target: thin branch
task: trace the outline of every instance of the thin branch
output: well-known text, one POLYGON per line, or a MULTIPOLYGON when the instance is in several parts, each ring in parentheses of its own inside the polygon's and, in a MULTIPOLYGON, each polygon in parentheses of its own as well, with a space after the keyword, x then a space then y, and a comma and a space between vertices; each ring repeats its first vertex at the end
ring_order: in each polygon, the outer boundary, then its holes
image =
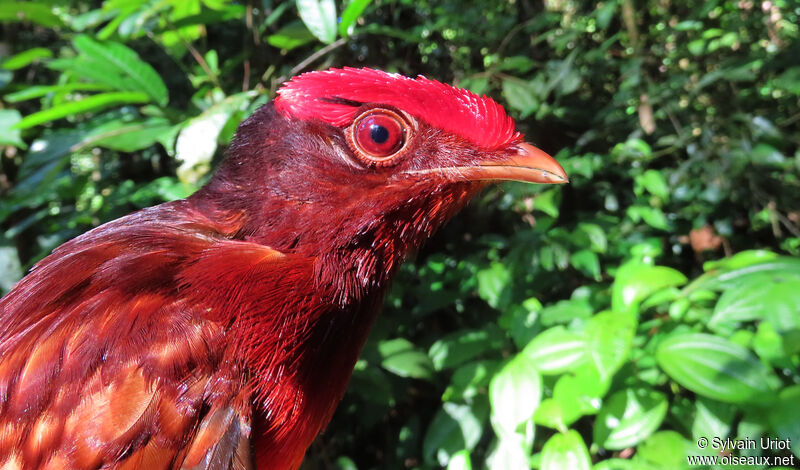
MULTIPOLYGON (((317 60, 332 51, 340 47, 346 43, 346 38, 341 38, 316 51, 290 70, 290 75, 292 76, 296 75, 317 60)), ((281 77, 280 82, 285 81, 286 77, 281 77)))

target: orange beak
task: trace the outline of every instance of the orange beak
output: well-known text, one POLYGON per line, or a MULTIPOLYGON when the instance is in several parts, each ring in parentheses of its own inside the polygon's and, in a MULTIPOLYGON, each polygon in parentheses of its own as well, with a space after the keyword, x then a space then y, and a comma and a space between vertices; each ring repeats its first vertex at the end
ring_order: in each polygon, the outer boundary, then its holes
POLYGON ((502 160, 493 160, 474 165, 415 170, 405 172, 404 175, 426 175, 433 174, 441 176, 457 181, 500 181, 505 180, 547 184, 562 184, 568 182, 568 177, 564 169, 548 154, 527 143, 517 144, 518 152, 502 160))
POLYGON ((565 171, 556 160, 541 150, 527 143, 518 144, 519 152, 506 160, 494 161, 474 167, 464 168, 463 172, 469 179, 482 180, 509 180, 533 183, 554 184, 563 184, 569 181, 565 171))

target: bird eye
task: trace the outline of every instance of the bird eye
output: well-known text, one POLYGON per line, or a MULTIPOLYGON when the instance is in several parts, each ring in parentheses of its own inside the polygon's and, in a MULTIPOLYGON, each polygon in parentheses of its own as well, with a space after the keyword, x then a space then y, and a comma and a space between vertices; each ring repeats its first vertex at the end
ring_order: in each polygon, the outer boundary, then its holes
POLYGON ((367 163, 384 164, 393 158, 404 146, 406 139, 406 122, 399 116, 393 112, 386 110, 370 110, 357 118, 351 128, 351 141, 360 158, 364 159, 367 163))

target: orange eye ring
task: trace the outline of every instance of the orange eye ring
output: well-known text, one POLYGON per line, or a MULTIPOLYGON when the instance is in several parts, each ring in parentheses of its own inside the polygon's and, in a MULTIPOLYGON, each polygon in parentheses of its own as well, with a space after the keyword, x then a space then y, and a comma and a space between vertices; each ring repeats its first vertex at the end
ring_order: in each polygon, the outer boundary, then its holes
POLYGON ((401 154, 408 141, 408 130, 409 126, 406 120, 397 113, 393 111, 381 108, 374 108, 364 112, 353 121, 347 132, 347 140, 351 147, 359 158, 367 164, 378 166, 386 166, 392 164, 396 157, 401 154))

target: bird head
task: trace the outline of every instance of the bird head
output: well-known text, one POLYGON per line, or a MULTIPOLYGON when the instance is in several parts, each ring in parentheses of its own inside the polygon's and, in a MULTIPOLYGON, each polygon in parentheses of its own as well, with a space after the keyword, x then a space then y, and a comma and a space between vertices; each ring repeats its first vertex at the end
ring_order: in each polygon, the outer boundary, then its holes
POLYGON ((501 180, 514 180, 535 183, 567 183, 567 175, 558 163, 544 152, 525 142, 505 110, 492 99, 422 77, 412 78, 370 69, 343 68, 299 74, 281 87, 273 103, 264 106, 241 125, 221 167, 202 194, 227 209, 243 212, 245 220, 241 235, 280 249, 312 255, 356 256, 357 278, 375 279, 374 270, 392 272, 407 251, 414 249, 489 182, 501 180))

